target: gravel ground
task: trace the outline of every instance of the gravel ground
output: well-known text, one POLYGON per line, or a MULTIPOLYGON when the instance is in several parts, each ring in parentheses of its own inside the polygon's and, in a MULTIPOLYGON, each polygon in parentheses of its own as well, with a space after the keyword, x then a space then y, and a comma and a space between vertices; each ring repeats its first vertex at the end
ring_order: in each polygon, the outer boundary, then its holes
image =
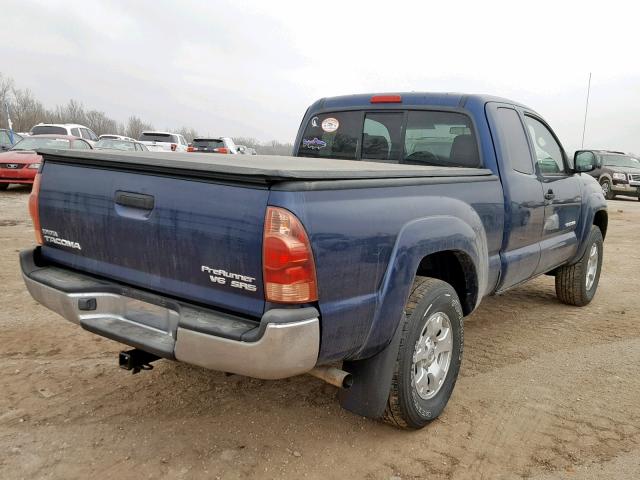
POLYGON ((341 411, 335 399, 335 389, 308 375, 281 381, 262 381, 161 361, 153 371, 133 375, 117 368, 117 354, 124 346, 91 334, 59 318, 33 301, 22 284, 16 253, 34 243, 27 208, 28 189, 14 187, 0 194, 0 283, 2 290, 0 327, 0 478, 109 478, 316 478, 541 479, 640 479, 640 248, 640 202, 620 199, 610 202, 610 220, 599 292, 591 305, 581 309, 561 305, 554 296, 553 278, 544 276, 497 297, 488 298, 465 323, 465 356, 456 389, 443 415, 422 431, 406 432, 341 411))

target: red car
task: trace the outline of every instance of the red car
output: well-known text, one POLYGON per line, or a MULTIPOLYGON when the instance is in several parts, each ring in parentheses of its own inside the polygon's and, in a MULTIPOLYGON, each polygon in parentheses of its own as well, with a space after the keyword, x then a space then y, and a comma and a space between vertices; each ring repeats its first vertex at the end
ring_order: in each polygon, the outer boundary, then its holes
POLYGON ((41 158, 34 150, 43 148, 66 149, 92 149, 91 145, 83 139, 77 137, 64 135, 36 135, 27 137, 17 143, 8 151, 0 154, 0 190, 6 190, 10 184, 33 184, 35 176, 40 166, 41 158))

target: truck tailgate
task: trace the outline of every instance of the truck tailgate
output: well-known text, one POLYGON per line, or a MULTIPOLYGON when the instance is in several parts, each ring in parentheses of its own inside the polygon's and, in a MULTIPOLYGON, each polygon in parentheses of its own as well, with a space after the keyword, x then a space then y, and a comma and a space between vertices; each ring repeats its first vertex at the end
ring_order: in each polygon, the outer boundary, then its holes
POLYGON ((41 254, 50 260, 75 269, 106 277, 135 286, 211 306, 260 317, 264 308, 262 280, 262 232, 269 191, 265 186, 222 183, 211 179, 207 181, 114 168, 103 168, 47 160, 43 167, 39 206, 41 225, 45 239, 41 254))

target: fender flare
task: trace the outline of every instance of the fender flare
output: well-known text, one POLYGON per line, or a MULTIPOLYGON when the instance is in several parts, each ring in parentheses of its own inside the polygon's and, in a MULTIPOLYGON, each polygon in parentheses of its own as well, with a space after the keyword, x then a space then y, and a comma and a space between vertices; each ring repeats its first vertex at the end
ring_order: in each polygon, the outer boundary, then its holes
POLYGON ((406 224, 401 230, 398 236, 378 292, 376 302, 377 307, 367 336, 360 350, 349 359, 356 360, 368 358, 382 350, 390 341, 404 312, 404 307, 421 261, 430 254, 451 251, 465 255, 470 261, 474 271, 476 290, 473 308, 475 308, 487 290, 489 262, 487 239, 482 223, 476 212, 467 206, 465 218, 447 215, 439 215, 416 219, 406 224))

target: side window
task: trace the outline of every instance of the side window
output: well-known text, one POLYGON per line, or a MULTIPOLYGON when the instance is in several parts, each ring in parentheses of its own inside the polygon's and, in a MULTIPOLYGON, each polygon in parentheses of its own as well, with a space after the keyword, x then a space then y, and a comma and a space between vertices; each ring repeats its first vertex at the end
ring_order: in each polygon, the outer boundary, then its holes
POLYGON ((362 151, 361 158, 364 160, 378 160, 397 163, 402 151, 401 138, 403 119, 403 113, 368 113, 365 117, 362 141, 362 151))
POLYGON ((90 134, 88 130, 89 129, 84 128, 80 128, 82 138, 86 139, 90 139, 90 134))
POLYGON ((562 149, 549 130, 543 123, 532 117, 525 115, 525 122, 533 145, 535 150, 536 161, 539 171, 542 175, 555 175, 564 173, 565 169, 563 160, 562 149))
POLYGON ((81 136, 79 128, 72 128, 71 131, 71 135, 78 137, 80 137, 81 136))
POLYGON ((77 140, 73 142, 73 149, 90 149, 91 147, 85 141, 81 140, 77 140))
POLYGON ((531 155, 524 128, 518 114, 514 109, 499 107, 497 111, 499 125, 501 137, 502 155, 507 158, 514 170, 526 174, 533 174, 534 170, 531 155))

